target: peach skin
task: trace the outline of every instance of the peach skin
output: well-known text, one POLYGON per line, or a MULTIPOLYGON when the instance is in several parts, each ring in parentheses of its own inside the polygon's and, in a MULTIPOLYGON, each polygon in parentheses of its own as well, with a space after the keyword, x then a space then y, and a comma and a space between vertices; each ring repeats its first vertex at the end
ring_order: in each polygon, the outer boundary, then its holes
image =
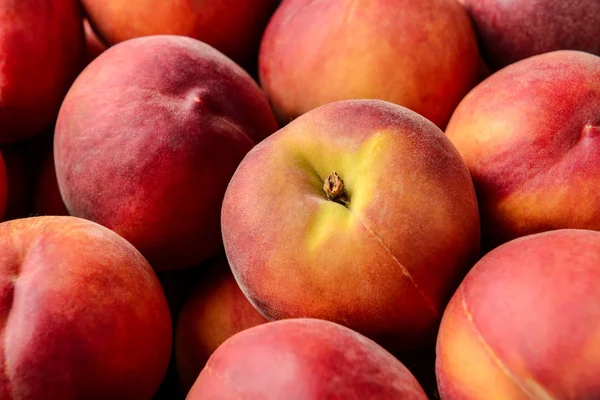
POLYGON ((96 32, 109 46, 129 39, 145 36, 166 34, 192 37, 212 46, 246 68, 255 68, 260 40, 267 23, 280 0, 159 0, 138 0, 134 1, 112 0, 81 0, 87 15, 96 32))
POLYGON ((352 99, 380 99, 404 106, 422 115, 444 129, 453 111, 465 94, 480 81, 480 57, 475 34, 466 10, 455 0, 332 0, 326 1, 284 0, 270 21, 262 40, 259 56, 259 78, 282 125, 310 110, 333 101, 352 99))
POLYGON ((115 231, 136 246, 156 270, 187 268, 198 264, 222 252, 219 213, 227 184, 244 155, 258 142, 276 130, 277 123, 263 92, 244 70, 215 49, 195 39, 170 34, 132 39, 118 44, 106 50, 83 71, 69 91, 59 113, 54 140, 54 151, 57 179, 61 195, 70 214, 97 222, 115 231))
POLYGON ((211 357, 186 398, 188 400, 239 400, 242 393, 245 400, 301 400, 324 399, 363 400, 367 399, 390 400, 427 400, 426 396, 417 381, 402 363, 374 342, 343 326, 326 321, 314 319, 290 319, 260 325, 238 333, 223 343, 211 357))
POLYGON ((243 160, 230 182, 222 207, 223 239, 228 260, 239 285, 256 308, 269 320, 304 317, 319 318, 343 324, 369 337, 393 351, 431 344, 445 303, 476 258, 479 248, 479 220, 475 194, 469 173, 455 148, 434 123, 403 107, 379 100, 347 100, 328 104, 305 114, 256 146, 243 160))
POLYGON ((443 316, 438 338, 436 368, 440 395, 443 400, 459 400, 600 399, 600 294, 596 285, 600 278, 600 233, 588 230, 563 229, 525 236, 506 243, 488 253, 471 270, 453 297, 443 316))
POLYGON ((565 50, 535 56, 511 65, 489 77, 465 97, 453 115, 445 132, 460 153, 471 173, 478 196, 482 223, 482 237, 485 249, 490 249, 504 242, 521 236, 553 229, 567 228, 600 229, 600 57, 582 52, 565 50))
POLYGON ((80 399, 150 399, 158 388, 167 368, 171 351, 172 335, 171 319, 165 298, 155 273, 140 253, 129 243, 115 233, 95 223, 74 217, 31 217, 0 223, 0 303, 2 327, 0 345, 0 398, 26 400, 51 399, 71 400, 80 399))
POLYGON ((84 34, 79 0, 2 0, 0 4, 0 143, 17 142, 35 135, 54 123, 61 104, 70 86, 83 67, 84 61, 84 34))
POLYGON ((515 62, 532 56, 558 50, 580 50, 600 56, 600 0, 579 0, 573 1, 551 0, 465 0, 462 2, 470 14, 482 45, 485 56, 491 66, 496 70, 515 62))

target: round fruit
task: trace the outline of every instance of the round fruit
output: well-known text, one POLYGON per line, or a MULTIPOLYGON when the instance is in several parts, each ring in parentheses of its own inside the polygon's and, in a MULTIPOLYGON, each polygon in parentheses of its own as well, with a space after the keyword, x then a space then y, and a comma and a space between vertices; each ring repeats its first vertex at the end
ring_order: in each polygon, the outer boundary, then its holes
POLYGON ((383 400, 427 400, 426 396, 417 381, 402 363, 375 343, 359 334, 342 326, 326 321, 311 319, 294 319, 263 324, 238 333, 220 346, 210 359, 187 396, 187 400, 214 399, 230 400, 239 399, 240 393, 246 398, 270 400, 293 399, 331 399, 336 398, 350 400, 378 399, 383 400))
POLYGON ((263 92, 246 72, 214 48, 192 38, 165 35, 132 39, 109 48, 88 66, 73 85, 61 108, 55 132, 54 150, 58 184, 69 214, 97 222, 115 231, 133 244, 157 270, 184 268, 196 265, 222 251, 219 217, 222 200, 228 183, 238 164, 253 145, 277 129, 277 124, 263 92))
POLYGON ((271 19, 262 39, 259 57, 259 77, 280 122, 284 124, 310 110, 330 102, 349 99, 380 99, 404 106, 422 115, 443 129, 460 100, 479 81, 480 59, 475 33, 466 10, 455 0, 330 0, 326 1, 284 0, 271 19))
POLYGON ((308 317, 330 320, 347 326, 394 350, 419 347, 432 342, 444 305, 476 258, 479 250, 479 220, 475 192, 467 169, 455 148, 439 128, 421 116, 403 107, 379 100, 355 100, 331 103, 305 114, 257 145, 244 159, 230 182, 222 207, 223 238, 227 257, 237 281, 254 306, 269 319, 308 317))
POLYGON ((70 86, 83 66, 85 48, 83 27, 79 1, 75 0, 9 0, 0 2, 0 142, 16 142, 37 134, 54 123, 62 101, 70 86))
POLYGON ((509 66, 491 76, 475 88, 464 98, 454 114, 445 133, 457 148, 470 171, 477 192, 482 224, 482 239, 487 250, 511 239, 548 230, 565 228, 600 229, 600 57, 577 51, 558 51, 529 58, 509 66))
POLYGON ((597 284, 600 279, 600 233, 586 230, 558 230, 528 236, 508 242, 484 256, 471 270, 453 297, 443 316, 437 343, 437 374, 440 393, 443 399, 524 399, 600 399, 600 292, 597 284))
POLYGON ((167 368, 171 351, 172 328, 168 307, 158 280, 149 264, 135 248, 115 233, 97 224, 74 217, 31 217, 0 223, 0 302, 2 329, 0 344, 0 399, 150 399, 157 390, 167 368))

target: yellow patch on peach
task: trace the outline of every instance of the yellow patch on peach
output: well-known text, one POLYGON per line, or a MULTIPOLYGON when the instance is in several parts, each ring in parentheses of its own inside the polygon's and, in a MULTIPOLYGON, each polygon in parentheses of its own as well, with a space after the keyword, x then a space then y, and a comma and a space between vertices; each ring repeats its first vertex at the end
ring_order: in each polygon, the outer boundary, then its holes
POLYGON ((448 137, 461 154, 467 165, 469 165, 481 159, 491 148, 497 151, 510 145, 514 137, 512 128, 515 124, 515 115, 508 118, 490 118, 486 116, 470 115, 469 114, 467 128, 465 128, 465 121, 458 118, 450 121, 446 132, 448 137), (460 126, 462 129, 455 129, 455 126, 460 126))
POLYGON ((332 236, 339 232, 349 230, 356 222, 355 216, 343 205, 330 201, 324 200, 308 224, 306 239, 307 247, 310 253, 319 248, 332 236))
POLYGON ((505 364, 482 336, 475 323, 460 288, 457 296, 448 307, 448 314, 453 316, 444 319, 440 331, 440 342, 438 346, 438 363, 437 368, 443 370, 445 377, 443 388, 447 394, 455 390, 471 399, 505 400, 503 399, 526 400, 533 398, 541 400, 553 400, 554 398, 542 385, 533 378, 527 369, 525 360, 513 356, 510 368, 505 364), (461 311, 449 310, 457 306, 461 311))
POLYGON ((465 320, 459 321, 454 318, 449 318, 444 321, 443 329, 446 333, 443 337, 444 342, 443 351, 439 356, 447 380, 445 384, 450 387, 457 387, 459 391, 468 390, 468 398, 478 398, 490 400, 523 399, 528 399, 512 379, 508 378, 507 373, 498 363, 491 350, 479 333, 465 310, 461 316, 465 320))
MULTIPOLYGON (((344 182, 345 189, 351 199, 348 207, 335 202, 323 199, 308 225, 307 234, 307 245, 309 250, 314 250, 327 241, 329 237, 337 232, 344 231, 357 223, 357 215, 370 203, 375 192, 375 179, 382 164, 379 160, 384 157, 387 150, 393 144, 389 133, 379 132, 360 146, 356 151, 346 152, 335 151, 323 145, 318 146, 314 141, 308 149, 305 144, 301 146, 305 148, 303 156, 315 160, 313 166, 321 180, 326 179, 331 172, 336 171, 344 182)), ((297 153, 302 151, 300 145, 292 151, 297 153)), ((322 191, 321 187, 314 188, 322 191)), ((317 183, 322 186, 322 181, 317 183)))
POLYGON ((533 188, 512 193, 498 202, 493 212, 504 221, 510 221, 510 231, 526 234, 553 226, 560 226, 562 222, 574 228, 590 228, 593 222, 589 219, 598 214, 595 203, 578 201, 579 199, 594 198, 597 194, 594 185, 590 185, 589 179, 579 179, 575 178, 562 185, 552 185, 547 187, 533 188), (531 222, 537 220, 538 230, 531 222), (562 210, 562 214, 557 214, 555 210, 562 210))

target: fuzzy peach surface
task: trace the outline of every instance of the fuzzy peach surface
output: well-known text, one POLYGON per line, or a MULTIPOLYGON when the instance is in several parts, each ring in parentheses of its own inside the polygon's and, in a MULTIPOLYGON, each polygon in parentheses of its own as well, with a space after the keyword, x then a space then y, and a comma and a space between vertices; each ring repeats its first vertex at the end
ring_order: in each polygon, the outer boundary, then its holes
POLYGON ((54 122, 62 101, 70 86, 83 66, 85 46, 82 20, 79 2, 75 0, 9 0, 0 2, 0 142, 17 142, 37 134, 54 122))
POLYGON ((139 249, 154 268, 162 270, 184 268, 199 264, 222 251, 219 219, 221 203, 226 187, 238 164, 253 145, 276 130, 277 124, 263 92, 247 73, 232 61, 211 47, 192 38, 170 35, 161 35, 133 39, 118 44, 105 51, 85 69, 71 88, 60 110, 54 140, 55 164, 60 191, 70 214, 95 221, 117 232, 139 249))
POLYGON ((322 1, 284 0, 270 21, 264 34, 259 55, 260 80, 280 122, 284 124, 310 110, 333 101, 352 99, 380 99, 404 106, 426 117, 443 129, 463 96, 478 82, 480 59, 474 31, 466 11, 456 0, 338 0, 322 1))
POLYGON ((436 367, 440 392, 442 399, 569 399, 595 399, 600 397, 600 293, 597 289, 597 283, 600 278, 600 233, 594 231, 566 229, 531 235, 508 242, 484 256, 471 270, 452 299, 443 317, 438 338, 436 367))
POLYGON ((600 2, 596 0, 578 0, 572 1, 554 0, 461 0, 470 14, 486 57, 494 70, 501 68, 518 61, 536 55, 559 50, 578 50, 600 55, 600 2))
POLYGON ((514 64, 489 77, 466 96, 458 107, 445 132, 460 153, 471 173, 478 196, 482 221, 483 239, 491 247, 517 237, 552 229, 571 228, 600 229, 600 96, 600 57, 577 51, 559 51, 530 58, 514 64))
POLYGON ((245 67, 253 66, 256 61, 260 39, 265 26, 278 3, 278 0, 174 0, 165 1, 145 0, 128 1, 111 0, 83 0, 82 4, 93 26, 104 41, 111 45, 130 39, 143 36, 167 34, 187 36, 200 40, 214 47, 245 67))
POLYGON ((327 321, 312 319, 289 319, 260 325, 241 332, 224 342, 210 359, 187 396, 187 400, 231 400, 243 398, 249 400, 282 400, 338 399, 353 400, 373 399, 388 400, 423 400, 427 398, 418 382, 402 363, 371 340, 347 328, 327 321))
POLYGON ((77 399, 86 398, 149 399, 156 391, 166 371, 171 350, 172 330, 168 307, 158 280, 149 264, 133 246, 115 233, 95 223, 74 217, 31 217, 0 223, 0 302, 2 330, 0 344, 0 397, 4 399, 77 399))
POLYGON ((479 246, 479 220, 474 190, 467 169, 454 148, 441 131, 430 122, 407 109, 382 101, 357 100, 332 103, 307 113, 255 147, 242 161, 229 185, 222 208, 223 239, 230 265, 241 288, 261 313, 269 319, 300 317, 323 318, 346 325, 393 348, 417 347, 431 340, 445 303, 477 255, 479 246), (348 207, 327 199, 323 190, 323 182, 332 171, 337 171, 351 200, 348 207))

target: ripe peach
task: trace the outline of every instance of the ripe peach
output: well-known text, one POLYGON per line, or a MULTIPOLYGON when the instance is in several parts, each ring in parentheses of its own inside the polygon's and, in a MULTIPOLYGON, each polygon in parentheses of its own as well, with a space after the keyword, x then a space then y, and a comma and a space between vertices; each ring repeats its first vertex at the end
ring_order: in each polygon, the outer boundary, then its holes
POLYGON ((445 132, 461 154, 471 173, 478 196, 481 215, 483 239, 489 249, 513 238, 552 229, 571 228, 600 229, 600 85, 600 57, 578 51, 559 51, 532 57, 509 66, 489 77, 464 98, 454 114, 445 132))
POLYGON ((245 67, 255 63, 260 40, 264 29, 279 0, 207 0, 191 2, 187 0, 173 0, 167 1, 145 0, 130 1, 114 0, 81 0, 92 25, 101 38, 110 45, 137 37, 162 34, 182 35, 200 40, 214 47, 245 67))
POLYGON ((237 281, 254 306, 269 320, 300 317, 320 318, 343 324, 371 338, 393 351, 418 347, 432 342, 443 307, 479 253, 479 221, 475 192, 467 169, 456 150, 440 129, 421 116, 405 108, 380 100, 347 100, 328 104, 305 114, 256 146, 242 161, 228 187, 222 209, 223 238, 227 257, 237 281))
POLYGON ((34 135, 53 123, 65 94, 83 66, 84 48, 84 35, 79 0, 9 0, 0 2, 0 142, 15 142, 34 135))
POLYGON ((532 56, 558 50, 579 50, 600 55, 600 0, 579 0, 575 1, 553 0, 464 0, 462 1, 472 18, 486 57, 493 68, 498 69, 515 62, 532 56))
POLYGON ((594 231, 565 229, 536 234, 514 240, 494 249, 480 260, 469 273, 453 297, 443 316, 438 338, 436 367, 441 399, 527 400, 532 399, 600 399, 600 294, 597 283, 600 279, 600 233, 594 231))
POLYGON ((427 400, 426 396, 416 380, 403 364, 371 340, 343 326, 326 321, 314 319, 290 319, 260 325, 240 332, 223 343, 211 357, 187 396, 187 400, 214 399, 238 399, 241 392, 247 400, 316 399, 344 399, 348 400, 381 399, 427 400))
POLYGON ((191 38, 165 35, 132 39, 109 48, 87 67, 72 86, 61 108, 56 128, 54 149, 57 177, 61 194, 70 214, 97 222, 117 232, 139 249, 155 269, 172 269, 193 266, 222 251, 219 216, 222 199, 228 182, 242 158, 253 145, 277 129, 277 124, 263 92, 247 73, 225 56, 206 44, 191 38))
POLYGON ((175 353, 179 378, 184 392, 188 392, 212 353, 227 339, 237 333, 248 328, 267 322, 265 318, 253 307, 238 286, 225 259, 220 259, 212 264, 209 273, 200 278, 200 282, 196 284, 183 307, 176 326, 175 353))
POLYGON ((475 34, 466 11, 456 0, 401 0, 397 1, 383 0, 360 1, 351 0, 310 1, 304 0, 284 0, 270 21, 262 41, 259 58, 259 74, 261 82, 281 123, 285 123, 314 108, 333 101, 349 99, 381 99, 407 107, 426 117, 443 129, 452 112, 464 95, 478 82, 480 61, 475 34))
POLYGON ((3 326, 0 344, 0 399, 69 399, 94 398, 149 399, 157 389, 168 365, 171 348, 171 322, 166 302, 158 281, 149 264, 135 248, 113 232, 95 223, 72 217, 31 217, 0 223, 0 306, 3 326))

